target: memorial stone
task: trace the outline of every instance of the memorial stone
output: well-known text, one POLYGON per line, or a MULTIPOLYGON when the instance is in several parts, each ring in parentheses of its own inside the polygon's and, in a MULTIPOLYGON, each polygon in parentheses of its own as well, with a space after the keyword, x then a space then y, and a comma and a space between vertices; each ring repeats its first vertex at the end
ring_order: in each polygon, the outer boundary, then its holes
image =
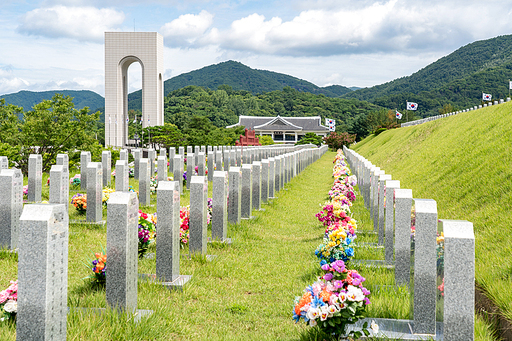
POLYGON ((411 219, 412 197, 412 189, 395 189, 395 285, 399 286, 410 285, 411 255, 411 219))
POLYGON ((209 182, 213 181, 213 176, 215 169, 214 164, 215 159, 213 151, 209 151, 208 153, 207 162, 208 180, 209 182))
POLYGON ((205 153, 199 151, 197 159, 198 161, 197 167, 198 169, 198 175, 201 176, 205 176, 205 153))
POLYGON ((20 169, 13 168, 0 170, 0 190, 2 194, 0 197, 0 220, 2 223, 0 226, 0 248, 8 248, 12 250, 16 249, 18 246, 19 229, 20 225, 19 219, 22 213, 23 205, 23 177, 20 169))
POLYGON ((183 177, 181 163, 182 159, 181 155, 175 155, 173 160, 172 162, 174 163, 173 170, 174 168, 173 176, 174 180, 178 183, 179 187, 178 192, 179 190, 180 195, 183 194, 183 177))
POLYGON ((116 163, 116 167, 115 172, 116 170, 115 185, 115 190, 119 192, 124 192, 129 191, 129 176, 128 161, 126 160, 117 160, 116 163))
POLYGON ((138 180, 139 180, 139 174, 140 166, 139 164, 142 157, 142 151, 138 149, 134 149, 136 150, 133 150, 134 164, 134 178, 138 180))
POLYGON ((224 170, 222 166, 222 152, 218 150, 215 152, 216 158, 215 156, 215 161, 216 171, 222 171, 224 170))
POLYGON ((268 194, 268 198, 271 199, 275 198, 275 158, 272 157, 268 159, 269 161, 269 167, 268 194))
POLYGON ((261 162, 257 161, 253 161, 252 166, 252 208, 256 210, 261 210, 261 169, 262 165, 261 162))
POLYGON ((394 235, 395 231, 394 222, 394 213, 395 215, 394 202, 395 190, 400 188, 400 181, 396 180, 386 180, 386 192, 385 233, 385 259, 386 263, 390 265, 394 263, 394 235))
POLYGON ((269 183, 269 160, 267 159, 262 159, 261 164, 261 202, 266 202, 268 201, 269 183))
POLYGON ((66 205, 68 204, 64 195, 64 169, 62 165, 52 165, 50 172, 50 177, 49 200, 49 204, 62 204, 66 205))
POLYGON ((82 151, 80 155, 80 160, 81 180, 81 190, 87 190, 87 166, 90 161, 91 163, 91 153, 88 151, 82 151))
POLYGON ((229 187, 228 210, 228 222, 235 224, 239 224, 241 220, 241 173, 239 167, 230 167, 229 172, 229 187))
POLYGON ((251 218, 252 208, 252 164, 243 164, 242 167, 242 185, 241 208, 241 217, 247 219, 251 218))
POLYGON ((229 171, 230 161, 230 152, 228 150, 224 150, 223 155, 223 170, 228 171, 229 171))
POLYGON ((148 151, 148 158, 150 166, 150 178, 154 176, 155 172, 155 164, 156 154, 157 154, 155 149, 151 148, 149 148, 148 151))
POLYGON ((128 163, 129 158, 128 157, 128 150, 124 149, 121 149, 120 152, 120 160, 126 160, 128 163))
POLYGON ((109 186, 111 183, 111 152, 109 151, 103 151, 102 154, 102 159, 103 179, 103 187, 109 186))
POLYGON ((187 177, 186 184, 186 188, 189 189, 190 189, 191 179, 195 174, 195 158, 193 154, 187 154, 187 170, 186 179, 187 177))
POLYGON ((68 215, 63 205, 30 204, 25 206, 20 218, 20 242, 18 254, 18 292, 16 326, 16 340, 66 340, 67 321, 68 261, 68 228, 69 224, 68 215))
POLYGON ((62 181, 62 189, 63 193, 62 196, 63 202, 61 203, 65 203, 65 207, 67 212, 69 212, 69 189, 70 185, 69 178, 69 159, 68 154, 58 154, 56 158, 56 163, 57 165, 61 165, 63 166, 62 181))
POLYGON ((91 222, 102 222, 102 190, 103 172, 101 163, 97 162, 89 162, 87 168, 87 175, 88 179, 87 190, 87 200, 86 221, 91 222))
MULTIPOLYGON (((169 165, 168 172, 172 174, 174 174, 174 158, 176 155, 176 151, 175 147, 170 147, 169 150, 169 165)), ((177 181, 176 179, 173 180, 177 181)))
POLYGON ((8 158, 5 156, 0 156, 0 172, 2 169, 6 169, 10 168, 8 166, 8 158))
POLYGON ((28 202, 41 202, 42 184, 42 156, 39 154, 32 154, 29 156, 28 167, 28 191, 27 196, 28 202))
POLYGON ((228 185, 228 172, 224 171, 215 171, 213 177, 212 206, 212 239, 217 239, 223 242, 227 237, 227 207, 228 185))
POLYGON ((206 176, 193 176, 191 180, 190 197, 190 206, 189 229, 190 238, 189 239, 189 250, 191 254, 198 253, 206 255, 207 249, 207 206, 208 184, 206 176))
POLYGON ((378 241, 378 245, 384 245, 385 228, 384 224, 385 220, 385 200, 384 202, 385 194, 385 183, 387 180, 391 180, 391 175, 385 174, 379 176, 379 195, 378 193, 379 201, 378 205, 379 222, 378 241))
MULTIPOLYGON (((139 203, 135 192, 113 192, 110 196, 107 208, 107 243, 108 265, 106 272, 106 299, 108 306, 120 311, 134 312, 137 307, 138 251, 138 215, 139 203)), ((146 159, 140 159, 146 164, 143 166, 149 170, 149 164, 146 159)))
POLYGON ((159 156, 158 155, 157 163, 157 167, 158 171, 157 176, 157 180, 158 182, 163 181, 167 181, 168 177, 167 170, 167 160, 166 156, 161 156, 163 155, 159 156))
POLYGON ((139 172, 140 170, 139 179, 139 201, 141 206, 150 206, 150 174, 151 170, 150 165, 150 160, 146 158, 141 158, 139 162, 139 172))

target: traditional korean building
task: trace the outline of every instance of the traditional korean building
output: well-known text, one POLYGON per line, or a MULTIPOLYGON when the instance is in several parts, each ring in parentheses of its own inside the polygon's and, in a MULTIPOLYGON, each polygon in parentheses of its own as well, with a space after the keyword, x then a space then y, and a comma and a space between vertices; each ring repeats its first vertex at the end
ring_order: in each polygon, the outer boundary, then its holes
POLYGON ((256 135, 271 136, 274 142, 279 143, 288 143, 293 144, 299 141, 307 133, 311 132, 321 136, 327 136, 329 133, 329 128, 321 124, 321 116, 305 117, 287 117, 285 118, 278 115, 277 117, 240 116, 239 117, 239 122, 225 128, 230 128, 238 126, 243 126, 248 129, 254 130, 256 135))

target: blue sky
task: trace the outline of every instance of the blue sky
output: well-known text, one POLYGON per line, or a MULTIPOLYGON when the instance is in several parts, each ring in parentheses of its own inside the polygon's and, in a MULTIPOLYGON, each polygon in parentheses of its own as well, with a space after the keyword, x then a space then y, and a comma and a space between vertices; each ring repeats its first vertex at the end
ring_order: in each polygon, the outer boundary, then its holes
MULTIPOLYGON (((376 85, 411 74, 464 45, 474 41, 512 33, 512 1, 414 0, 294 0, 265 1, 237 0, 140 1, 134 0, 1 0, 0 8, 0 95, 23 90, 85 89, 104 94, 104 50, 103 39, 105 31, 156 31, 163 35, 165 47, 164 56, 165 79, 206 66, 228 60, 236 60, 250 67, 284 73, 324 86, 335 84, 364 87, 376 85)), ((135 63, 130 68, 130 92, 140 88, 140 67, 135 63)))

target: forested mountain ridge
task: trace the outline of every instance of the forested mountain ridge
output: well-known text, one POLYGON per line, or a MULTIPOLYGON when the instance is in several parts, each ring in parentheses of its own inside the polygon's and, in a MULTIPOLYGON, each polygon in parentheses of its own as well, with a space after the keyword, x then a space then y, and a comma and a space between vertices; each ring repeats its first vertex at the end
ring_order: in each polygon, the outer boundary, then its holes
POLYGON ((22 107, 26 111, 31 110, 34 105, 39 103, 44 100, 49 100, 57 93, 73 97, 73 102, 76 109, 81 109, 87 106, 93 112, 104 110, 105 102, 104 97, 92 91, 86 90, 54 90, 39 92, 22 90, 18 92, 9 94, 0 95, 0 98, 4 98, 6 103, 7 103, 22 107))

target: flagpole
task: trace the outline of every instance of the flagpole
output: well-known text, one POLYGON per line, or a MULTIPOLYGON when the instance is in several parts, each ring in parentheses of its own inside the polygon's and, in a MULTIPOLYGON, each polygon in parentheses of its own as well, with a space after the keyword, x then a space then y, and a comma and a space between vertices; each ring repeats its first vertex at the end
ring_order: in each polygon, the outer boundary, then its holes
POLYGON ((510 96, 510 78, 509 80, 509 98, 510 96))

